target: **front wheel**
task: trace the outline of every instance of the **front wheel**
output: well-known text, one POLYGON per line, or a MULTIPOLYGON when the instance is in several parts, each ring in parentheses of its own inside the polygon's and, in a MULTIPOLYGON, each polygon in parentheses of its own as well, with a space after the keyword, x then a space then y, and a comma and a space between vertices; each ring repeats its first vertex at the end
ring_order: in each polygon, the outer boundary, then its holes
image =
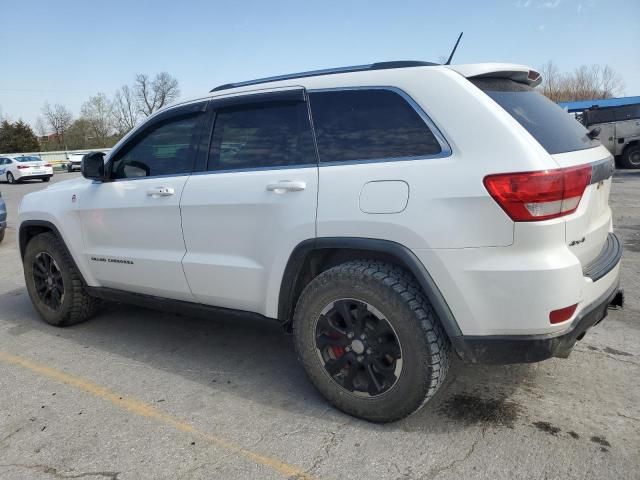
POLYGON ((98 300, 89 296, 84 288, 80 275, 66 249, 57 236, 51 233, 43 233, 30 240, 26 248, 23 263, 26 286, 33 304, 40 315, 47 323, 56 326, 66 326, 81 322, 89 318, 95 311, 98 304, 98 300))
POLYGON ((16 181, 12 173, 11 172, 7 172, 6 176, 7 178, 7 182, 10 184, 15 184, 16 182, 16 181))
POLYGON ((50 177, 44 177, 46 178, 42 178, 42 180, 44 183, 48 183, 50 181, 50 177))
POLYGON ((336 407, 349 414, 375 422, 388 422, 398 420, 418 410, 442 385, 449 365, 450 343, 433 310, 413 278, 404 270, 384 262, 360 260, 343 263, 320 274, 305 288, 296 307, 293 326, 296 348, 301 361, 315 387, 336 407))

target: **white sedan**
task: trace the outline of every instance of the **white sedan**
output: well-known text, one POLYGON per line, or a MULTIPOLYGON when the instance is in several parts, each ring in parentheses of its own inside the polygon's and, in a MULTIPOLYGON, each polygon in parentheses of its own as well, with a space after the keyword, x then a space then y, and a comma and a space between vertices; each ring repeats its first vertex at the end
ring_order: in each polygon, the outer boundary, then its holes
POLYGON ((48 182, 53 175, 53 170, 52 165, 43 161, 39 158, 34 156, 18 156, 14 157, 0 157, 0 180, 6 180, 8 183, 13 184, 26 179, 40 179, 44 182, 48 182))

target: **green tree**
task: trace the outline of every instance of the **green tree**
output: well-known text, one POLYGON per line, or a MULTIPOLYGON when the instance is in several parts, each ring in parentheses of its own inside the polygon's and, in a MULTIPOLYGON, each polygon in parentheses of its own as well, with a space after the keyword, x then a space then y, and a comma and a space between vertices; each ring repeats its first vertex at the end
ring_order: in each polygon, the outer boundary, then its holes
POLYGON ((0 152, 11 153, 19 153, 34 152, 40 149, 37 138, 29 125, 20 120, 14 123, 4 120, 0 125, 0 152))
POLYGON ((66 145, 69 150, 81 149, 86 149, 92 147, 92 131, 90 123, 86 119, 80 118, 72 123, 67 130, 65 135, 66 145))

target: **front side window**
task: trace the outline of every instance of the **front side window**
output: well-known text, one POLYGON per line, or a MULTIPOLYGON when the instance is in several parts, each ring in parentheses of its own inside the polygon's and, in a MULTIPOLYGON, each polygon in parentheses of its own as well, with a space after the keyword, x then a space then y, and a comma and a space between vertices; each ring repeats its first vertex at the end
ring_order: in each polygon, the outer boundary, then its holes
POLYGON ((442 150, 439 142, 418 113, 401 95, 393 91, 384 89, 355 89, 318 92, 313 92, 309 94, 313 119, 321 162, 339 162, 359 160, 375 160, 408 157, 421 157, 439 154, 442 150))
POLYGON ((125 150, 114 158, 111 168, 111 179, 118 179, 157 176, 176 175, 192 172, 195 152, 200 131, 200 125, 203 113, 172 117, 155 125, 135 139, 130 147, 125 146, 125 150))
POLYGON ((216 114, 209 159, 209 170, 222 170, 273 167, 281 167, 312 164, 316 163, 314 148, 307 107, 304 102, 283 101, 244 105, 219 109, 216 114))

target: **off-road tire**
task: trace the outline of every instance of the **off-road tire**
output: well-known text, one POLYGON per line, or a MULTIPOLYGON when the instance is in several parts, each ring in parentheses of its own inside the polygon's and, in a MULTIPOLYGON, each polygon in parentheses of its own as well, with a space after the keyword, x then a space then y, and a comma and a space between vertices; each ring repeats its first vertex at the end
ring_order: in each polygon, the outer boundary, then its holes
POLYGON ((301 295, 295 310, 293 324, 293 334, 298 357, 314 385, 323 396, 339 409, 354 416, 374 422, 389 422, 401 419, 419 410, 436 392, 443 383, 449 364, 451 346, 448 338, 431 306, 413 277, 401 268, 381 261, 360 260, 347 262, 329 269, 319 275, 308 284, 301 295), (395 332, 401 347, 403 363, 401 372, 394 386, 380 396, 358 397, 342 388, 326 371, 316 349, 316 322, 323 309, 332 302, 345 298, 354 299, 368 303, 382 313, 395 332))
POLYGON ((32 238, 27 245, 23 261, 25 280, 28 292, 33 304, 43 320, 52 325, 61 327, 80 323, 90 318, 95 312, 99 304, 99 300, 88 295, 84 287, 80 274, 76 268, 65 247, 56 235, 52 233, 43 233, 32 238), (42 252, 47 253, 55 260, 61 271, 64 288, 64 298, 59 310, 52 309, 41 300, 36 290, 33 272, 35 256, 42 252))
POLYGON ((627 147, 624 152, 621 159, 620 158, 620 163, 623 168, 636 169, 640 169, 640 145, 636 144, 627 147))

